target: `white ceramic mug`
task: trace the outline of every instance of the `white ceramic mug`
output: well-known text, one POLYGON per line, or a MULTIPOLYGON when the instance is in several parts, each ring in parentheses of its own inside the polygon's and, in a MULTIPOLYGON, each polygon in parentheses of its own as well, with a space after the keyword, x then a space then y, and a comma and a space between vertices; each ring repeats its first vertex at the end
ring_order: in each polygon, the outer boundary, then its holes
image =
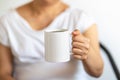
POLYGON ((70 41, 70 32, 66 29, 61 29, 57 30, 53 30, 45 31, 45 37, 44 35, 45 41, 45 60, 49 62, 66 62, 70 60, 70 53, 71 55, 70 50, 70 44, 71 46, 70 41))

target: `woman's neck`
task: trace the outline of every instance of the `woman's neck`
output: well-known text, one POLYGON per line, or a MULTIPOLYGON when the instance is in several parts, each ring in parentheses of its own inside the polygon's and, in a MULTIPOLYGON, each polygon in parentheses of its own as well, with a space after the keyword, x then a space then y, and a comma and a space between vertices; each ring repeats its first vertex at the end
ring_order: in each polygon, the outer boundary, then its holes
POLYGON ((49 13, 54 11, 54 9, 56 13, 57 9, 59 11, 58 9, 63 7, 64 6, 66 5, 60 1, 57 1, 53 3, 48 3, 43 1, 45 0, 37 0, 33 1, 33 2, 29 4, 29 6, 33 14, 37 14, 38 15, 44 13, 49 13))

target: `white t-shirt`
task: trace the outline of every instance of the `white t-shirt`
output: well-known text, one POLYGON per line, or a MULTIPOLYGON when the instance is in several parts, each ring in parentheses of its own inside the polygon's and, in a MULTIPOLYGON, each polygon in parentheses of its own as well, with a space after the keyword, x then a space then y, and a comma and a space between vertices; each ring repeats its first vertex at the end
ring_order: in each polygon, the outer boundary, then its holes
POLYGON ((15 80, 86 80, 86 74, 81 63, 81 61, 76 60, 72 58, 71 57, 71 61, 63 63, 50 63, 45 61, 44 58, 44 30, 55 29, 67 29, 72 32, 74 29, 78 29, 82 32, 81 33, 85 32, 91 25, 95 23, 95 21, 89 16, 81 10, 79 9, 69 7, 66 11, 65 11, 55 18, 53 22, 46 28, 42 30, 38 31, 33 30, 25 19, 19 15, 15 9, 8 12, 0 18, 0 43, 11 48, 13 56, 14 56, 14 74, 15 80))

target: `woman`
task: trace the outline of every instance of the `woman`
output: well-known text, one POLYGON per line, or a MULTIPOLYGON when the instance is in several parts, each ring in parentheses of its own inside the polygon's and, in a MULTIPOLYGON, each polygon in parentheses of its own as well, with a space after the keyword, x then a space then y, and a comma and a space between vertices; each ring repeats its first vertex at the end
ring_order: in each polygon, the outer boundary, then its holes
MULTIPOLYGON (((85 71, 90 75, 95 77, 99 77, 102 73, 103 69, 103 63, 102 59, 100 55, 98 40, 97 30, 95 22, 92 18, 88 16, 82 11, 81 10, 72 8, 67 5, 60 0, 33 0, 31 3, 27 4, 9 12, 1 17, 0 20, 0 80, 77 80, 75 76, 78 71, 78 69, 83 63, 85 71), (63 28, 67 29, 72 32, 72 51, 73 55, 72 56, 71 61, 64 63, 49 63, 44 60, 44 43, 43 36, 44 30, 51 29, 57 29, 59 28, 63 28)), ((84 80, 84 74, 82 70, 80 70, 80 72, 78 80, 84 80)))

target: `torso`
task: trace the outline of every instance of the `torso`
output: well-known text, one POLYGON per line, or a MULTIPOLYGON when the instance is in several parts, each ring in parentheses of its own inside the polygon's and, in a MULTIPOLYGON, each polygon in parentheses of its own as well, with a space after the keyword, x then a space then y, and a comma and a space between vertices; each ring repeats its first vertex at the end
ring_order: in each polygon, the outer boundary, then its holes
MULTIPOLYGON (((11 50, 14 57, 14 61, 15 67, 14 66, 15 79, 18 80, 77 80, 73 77, 77 77, 75 76, 78 75, 79 78, 77 79, 86 80, 83 78, 86 78, 86 75, 83 70, 81 64, 81 62, 71 58, 71 61, 66 63, 49 63, 45 61, 44 56, 45 51, 44 50, 44 32, 45 30, 54 29, 67 29, 71 32, 75 29, 80 29, 82 33, 83 32, 90 27, 88 27, 88 26, 94 23, 88 16, 82 13, 84 12, 78 9, 74 9, 70 8, 65 11, 55 18, 54 20, 50 26, 47 26, 47 28, 39 31, 34 31, 30 29, 31 25, 30 22, 27 20, 32 16, 30 16, 26 14, 30 11, 26 11, 25 6, 23 10, 23 8, 19 8, 16 13, 16 9, 11 12, 6 14, 1 20, 3 23, 1 27, 4 27, 5 31, 7 31, 8 34, 7 35, 3 34, 5 36, 9 38, 9 43, 4 43, 11 47, 11 50), (19 14, 17 13, 18 11, 19 13, 19 14), (80 71, 80 73, 79 72, 77 71, 80 71), (30 25, 28 25, 29 23, 30 25), (80 70, 79 69, 80 67, 80 70), (79 73, 79 76, 78 74, 79 73)), ((31 27, 37 30, 37 27, 33 27, 33 26, 31 27)), ((34 22, 34 24, 37 24, 37 22, 34 22)), ((38 28, 38 30, 41 29, 43 28, 38 28)), ((5 41, 4 39, 3 41, 5 41)))

